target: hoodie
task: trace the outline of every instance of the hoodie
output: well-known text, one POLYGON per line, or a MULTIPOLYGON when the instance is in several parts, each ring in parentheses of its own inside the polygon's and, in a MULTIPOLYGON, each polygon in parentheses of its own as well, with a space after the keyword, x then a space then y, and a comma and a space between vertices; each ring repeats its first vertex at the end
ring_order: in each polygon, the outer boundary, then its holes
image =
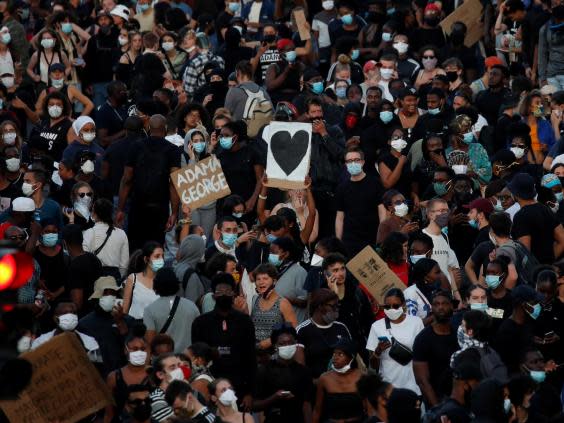
POLYGON ((175 273, 178 279, 181 283, 180 294, 184 297, 196 303, 198 302, 205 292, 204 286, 199 276, 195 271, 197 265, 203 258, 205 251, 205 243, 202 237, 198 235, 193 234, 186 237, 181 243, 177 253, 178 261, 174 268, 175 273), (185 275, 188 270, 192 271, 184 289, 184 279, 185 275))

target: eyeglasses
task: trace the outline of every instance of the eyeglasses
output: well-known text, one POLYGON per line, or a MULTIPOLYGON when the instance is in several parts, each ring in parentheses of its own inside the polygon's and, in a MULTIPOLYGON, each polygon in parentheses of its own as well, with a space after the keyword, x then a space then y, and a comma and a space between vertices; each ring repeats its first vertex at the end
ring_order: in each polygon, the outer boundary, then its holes
POLYGON ((433 56, 423 56, 423 59, 433 59, 435 58, 434 54, 433 56))
POLYGON ((81 192, 83 193, 78 193, 78 195, 82 198, 86 197, 84 196, 92 197, 93 195, 93 193, 91 192, 86 192, 88 193, 81 192))
POLYGON ((390 304, 386 304, 382 306, 384 307, 383 308, 387 310, 392 309, 396 309, 396 310, 401 308, 402 306, 402 304, 396 304, 388 305, 390 304))
POLYGON ((363 160, 359 158, 357 159, 351 159, 345 160, 346 165, 347 164, 352 163, 361 163, 362 161, 363 160))

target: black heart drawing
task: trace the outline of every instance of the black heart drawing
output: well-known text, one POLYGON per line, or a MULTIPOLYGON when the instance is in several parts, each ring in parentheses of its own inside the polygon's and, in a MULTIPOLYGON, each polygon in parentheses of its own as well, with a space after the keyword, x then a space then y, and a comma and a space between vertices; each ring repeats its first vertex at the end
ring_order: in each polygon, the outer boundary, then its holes
POLYGON ((307 151, 309 143, 309 137, 307 132, 303 130, 299 130, 291 137, 289 131, 277 131, 271 138, 270 143, 272 153, 275 160, 282 170, 289 176, 300 164, 307 151))

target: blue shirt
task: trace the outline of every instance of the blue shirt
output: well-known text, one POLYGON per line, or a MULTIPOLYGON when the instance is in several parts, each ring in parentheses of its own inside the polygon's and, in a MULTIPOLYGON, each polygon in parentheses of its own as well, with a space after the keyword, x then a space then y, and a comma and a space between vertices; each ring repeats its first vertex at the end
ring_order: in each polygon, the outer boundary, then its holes
MULTIPOLYGON (((64 226, 62 213, 59 204, 55 201, 51 199, 47 198, 43 203, 41 207, 36 209, 34 216, 37 214, 39 215, 39 220, 42 221, 49 219, 55 222, 60 230, 64 226)), ((7 221, 12 211, 12 207, 10 207, 1 214, 0 215, 0 223, 7 221)))

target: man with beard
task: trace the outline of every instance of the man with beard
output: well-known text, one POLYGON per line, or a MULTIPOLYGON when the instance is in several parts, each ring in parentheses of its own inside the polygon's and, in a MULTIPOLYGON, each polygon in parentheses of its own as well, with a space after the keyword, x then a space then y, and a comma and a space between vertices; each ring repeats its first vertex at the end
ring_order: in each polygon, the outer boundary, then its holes
POLYGON ((124 122, 127 117, 127 88, 125 84, 118 80, 110 82, 107 89, 108 99, 96 112, 96 124, 98 141, 103 148, 107 147, 115 141, 124 137, 125 135, 124 122))
POLYGON ((452 295, 447 291, 439 291, 432 297, 432 312, 434 319, 433 323, 421 331, 415 339, 413 349, 413 363, 415 377, 424 397, 427 406, 434 406, 438 404, 442 397, 449 393, 444 389, 451 356, 458 348, 456 333, 450 324, 453 313, 452 295))

